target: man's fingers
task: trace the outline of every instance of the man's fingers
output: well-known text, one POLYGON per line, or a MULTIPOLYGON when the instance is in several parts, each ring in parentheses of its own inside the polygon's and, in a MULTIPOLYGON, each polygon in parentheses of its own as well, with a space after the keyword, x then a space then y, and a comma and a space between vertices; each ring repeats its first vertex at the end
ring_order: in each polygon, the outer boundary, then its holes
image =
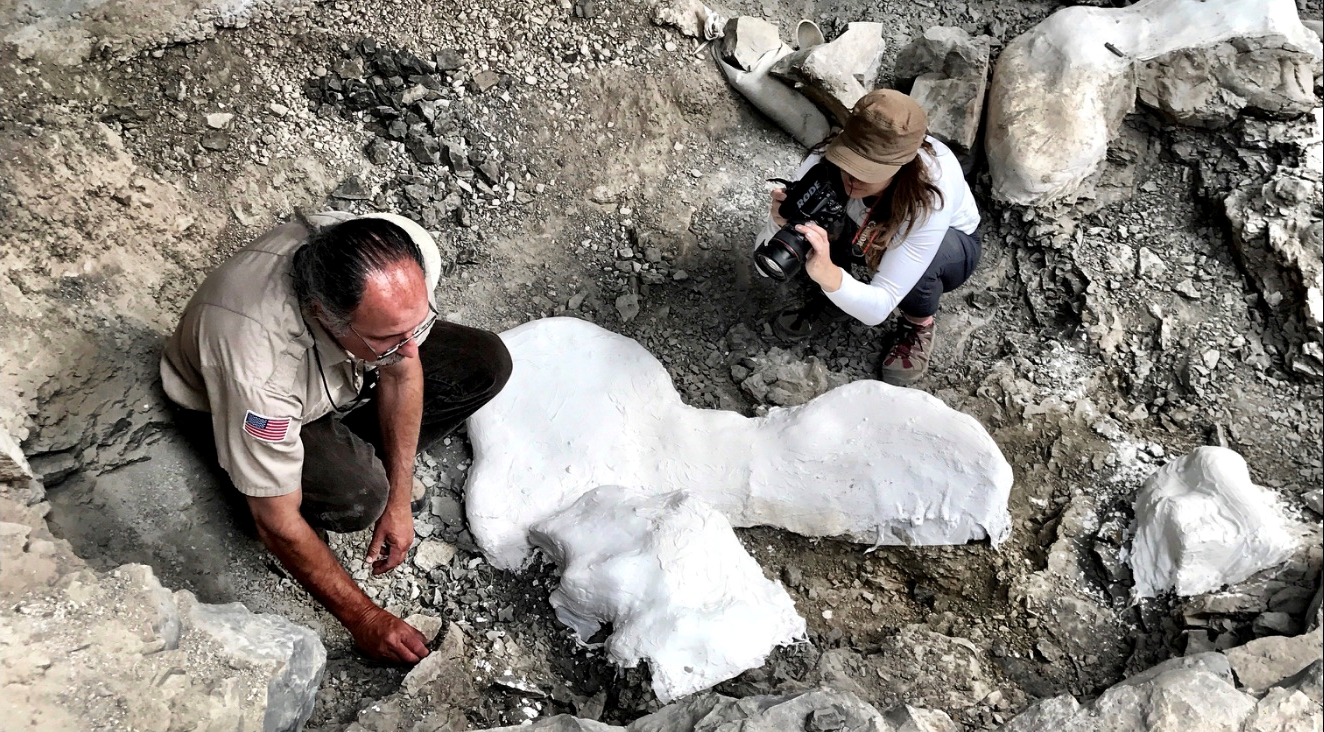
POLYGON ((399 662, 403 663, 414 664, 420 660, 420 656, 412 650, 402 641, 397 641, 394 650, 399 662))
POLYGON ((383 533, 378 530, 375 530, 369 545, 365 561, 372 563, 376 563, 385 538, 383 533))
POLYGON ((420 660, 430 654, 426 644, 424 636, 418 631, 411 627, 412 633, 407 634, 405 640, 405 644, 412 653, 416 656, 416 660, 420 660))

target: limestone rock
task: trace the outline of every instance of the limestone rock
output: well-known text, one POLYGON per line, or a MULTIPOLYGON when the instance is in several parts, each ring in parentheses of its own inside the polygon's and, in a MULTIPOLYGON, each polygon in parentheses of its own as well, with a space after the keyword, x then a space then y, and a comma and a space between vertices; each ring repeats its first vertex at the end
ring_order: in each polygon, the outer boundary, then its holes
POLYGON ((905 732, 960 732, 961 728, 945 713, 940 711, 920 709, 907 705, 902 705, 888 711, 884 717, 885 721, 897 730, 905 732))
POLYGON ((897 59, 894 73, 899 85, 910 84, 909 94, 927 113, 929 120, 929 133, 947 143, 962 160, 964 166, 974 151, 982 115, 989 71, 990 39, 986 36, 973 38, 961 28, 933 27, 926 30, 923 36, 902 49, 897 59))
POLYGON ((672 705, 635 721, 626 728, 628 732, 706 732, 710 730, 738 729, 747 732, 789 732, 795 730, 875 730, 879 732, 899 732, 877 710, 850 693, 823 689, 816 689, 805 692, 776 696, 759 696, 737 699, 711 694, 700 695, 672 705))
POLYGON ((849 377, 838 372, 829 371, 824 363, 813 355, 802 361, 798 360, 788 351, 774 347, 765 355, 747 358, 738 366, 746 373, 740 381, 741 390, 758 402, 780 406, 795 406, 803 404, 828 391, 849 382, 849 377))
POLYGON ((1313 81, 1320 59, 1279 36, 1234 39, 1208 47, 1178 50, 1136 65, 1139 100, 1173 122, 1197 127, 1220 128, 1232 123, 1245 110, 1276 116, 1295 116, 1306 113, 1318 104, 1313 91, 1313 81))
POLYGON ((1073 196, 1083 181, 1095 172, 1106 156, 1108 144, 1135 103, 1134 64, 1184 49, 1206 46, 1233 39, 1277 34, 1317 58, 1324 54, 1319 39, 1302 26, 1292 0, 1145 0, 1123 8, 1067 7, 1010 42, 998 58, 990 89, 986 146, 996 199, 1031 206, 1073 196))
POLYGON ((521 568, 529 557, 528 527, 567 508, 584 493, 603 485, 645 486, 656 494, 686 490, 718 510, 734 526, 770 525, 806 535, 843 536, 872 544, 946 544, 985 538, 999 544, 1011 529, 1006 507, 1012 472, 982 425, 924 392, 864 380, 841 386, 800 407, 773 410, 765 417, 751 419, 730 411, 693 409, 682 402, 665 367, 636 342, 575 318, 551 318, 528 323, 502 334, 516 366, 504 390, 468 422, 476 458, 465 489, 469 525, 480 547, 498 568, 521 568))
POLYGON ((425 539, 416 547, 413 561, 414 565, 426 573, 438 567, 449 565, 456 553, 456 547, 448 543, 439 540, 425 539))
POLYGON ((1267 182, 1252 181, 1235 188, 1224 200, 1224 210, 1231 224, 1234 245, 1259 293, 1270 307, 1293 348, 1289 361, 1296 372, 1317 378, 1324 376, 1324 356, 1319 345, 1324 335, 1324 228, 1321 222, 1319 203, 1324 196, 1324 109, 1316 108, 1286 143, 1296 150, 1295 161, 1280 164, 1267 182))
POLYGON ((1257 639, 1239 647, 1224 652, 1239 683, 1250 690, 1263 691, 1296 674, 1321 658, 1321 642, 1324 638, 1323 631, 1317 629, 1310 633, 1291 638, 1276 636, 1257 639))
POLYGON ((42 518, 46 505, 24 506, 0 497, 0 534, 5 552, 0 559, 0 621, 6 631, 0 641, 0 676, 5 677, 6 726, 59 732, 91 729, 113 718, 124 729, 192 728, 200 719, 230 729, 296 730, 309 716, 326 656, 314 633, 275 616, 253 614, 237 604, 222 606, 199 605, 188 592, 171 594, 145 565, 126 565, 103 575, 89 570, 62 541, 51 538, 42 518), (69 690, 96 689, 96 694, 71 694, 69 690), (162 694, 161 680, 169 680, 169 694, 162 694))
POLYGON ((252 613, 240 603, 213 605, 198 603, 190 591, 180 591, 176 596, 184 622, 190 629, 204 633, 219 643, 231 668, 257 670, 267 678, 263 729, 273 731, 298 730, 311 714, 326 662, 326 652, 318 636, 310 629, 297 625, 277 615, 252 613))
POLYGON ((724 518, 692 496, 682 492, 655 496, 611 485, 588 492, 566 510, 532 526, 531 540, 563 569, 559 587, 550 596, 558 618, 586 642, 606 623, 614 629, 605 646, 608 658, 628 669, 645 660, 649 664, 654 692, 663 703, 708 688, 761 664, 772 649, 804 638, 805 624, 781 585, 767 579, 724 518))
POLYGON ((1285 517, 1276 496, 1251 482, 1244 458, 1227 448, 1202 447, 1156 471, 1140 489, 1135 503, 1136 529, 1131 555, 1135 597, 1151 597, 1172 588, 1180 595, 1203 594, 1244 580, 1254 573, 1285 560, 1299 541, 1293 526, 1285 517))
POLYGON ((465 682, 468 674, 464 664, 464 634, 461 628, 453 622, 448 625, 442 644, 411 669, 402 683, 402 687, 406 692, 415 693, 430 685, 438 683, 447 686, 465 682))
POLYGON ((1080 706, 1075 698, 1067 695, 1047 699, 1036 703, 1004 725, 998 728, 996 732, 1057 732, 1064 729, 1067 722, 1075 716, 1080 706))
POLYGON ((771 75, 789 81, 808 97, 826 109, 839 124, 843 124, 857 100, 874 87, 884 49, 882 34, 883 25, 879 23, 856 22, 848 24, 844 32, 831 42, 815 45, 783 56, 770 69, 771 75))
POLYGON ((780 51, 784 45, 781 40, 776 26, 767 21, 750 16, 739 16, 728 20, 723 37, 717 44, 717 51, 721 60, 742 71, 753 71, 767 53, 780 51))
POLYGON ((424 635, 427 643, 432 643, 440 633, 445 626, 445 622, 440 618, 435 616, 423 614, 415 614, 404 618, 405 622, 417 629, 424 635))
POLYGON ((1276 688, 1269 691, 1258 703, 1245 722, 1240 732, 1314 732, 1324 727, 1324 708, 1317 698, 1313 699, 1299 688, 1276 688))
POLYGON ((659 0, 653 7, 652 20, 655 25, 675 27, 681 34, 694 38, 702 38, 704 34, 704 26, 711 11, 699 0, 659 0))
POLYGON ((882 705, 906 704, 957 709, 974 706, 994 690, 997 680, 992 670, 983 666, 984 653, 969 640, 942 635, 922 625, 912 624, 904 627, 895 635, 885 640, 877 654, 864 655, 848 649, 833 649, 823 653, 819 660, 815 683, 833 688, 847 690, 882 705))

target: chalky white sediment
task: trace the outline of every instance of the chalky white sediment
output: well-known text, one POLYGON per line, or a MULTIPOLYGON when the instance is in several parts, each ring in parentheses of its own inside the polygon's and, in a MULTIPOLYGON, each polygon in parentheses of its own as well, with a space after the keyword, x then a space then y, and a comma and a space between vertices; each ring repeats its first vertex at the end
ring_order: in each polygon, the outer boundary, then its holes
POLYGON ((925 392, 861 380, 833 390, 800 407, 773 410, 764 418, 748 418, 731 411, 696 409, 683 404, 662 364, 634 341, 578 319, 551 318, 525 324, 502 334, 514 361, 513 375, 503 391, 468 422, 475 459, 466 488, 467 511, 473 536, 495 566, 514 570, 529 559, 529 527, 564 510, 592 488, 617 484, 657 495, 683 489, 716 509, 735 526, 769 525, 809 536, 841 536, 869 544, 958 544, 985 538, 999 544, 1011 531, 1007 503, 1013 474, 997 446, 976 419, 953 410, 925 392))
POLYGON ((1243 580, 1286 559, 1296 547, 1300 536, 1297 526, 1285 517, 1280 502, 1272 492, 1252 483, 1245 460, 1233 450, 1217 447, 1201 447, 1184 457, 1171 461, 1152 475, 1140 489, 1135 506, 1136 532, 1130 557, 1135 581, 1133 592, 1136 598, 1151 597, 1170 589, 1183 596, 1206 593, 1243 580))
POLYGON ((585 642, 607 623, 614 631, 606 643, 608 658, 627 669, 648 660, 654 692, 662 703, 700 691, 762 664, 772 649, 804 638, 805 624, 782 585, 765 577, 722 516, 686 491, 653 495, 613 485, 590 490, 565 511, 532 526, 531 540, 563 568, 559 587, 550 597, 558 617, 585 642))

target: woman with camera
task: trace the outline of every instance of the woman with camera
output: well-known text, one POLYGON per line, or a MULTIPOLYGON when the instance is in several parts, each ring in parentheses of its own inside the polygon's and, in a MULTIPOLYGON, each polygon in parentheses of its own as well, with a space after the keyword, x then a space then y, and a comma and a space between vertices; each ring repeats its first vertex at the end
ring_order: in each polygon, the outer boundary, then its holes
POLYGON ((879 378, 897 385, 910 384, 925 374, 934 344, 936 314, 942 294, 963 285, 978 264, 981 253, 978 210, 958 159, 945 145, 927 135, 927 114, 907 95, 894 90, 874 90, 858 100, 839 135, 810 154, 795 174, 798 184, 819 178, 839 187, 832 194, 846 200, 839 222, 800 213, 807 200, 815 213, 841 209, 815 202, 813 193, 825 186, 791 184, 792 201, 787 204, 787 190, 773 190, 769 224, 757 240, 756 259, 762 272, 782 280, 802 263, 805 273, 817 286, 806 305, 779 313, 772 322, 774 332, 786 342, 807 339, 830 313, 853 317, 869 326, 881 324, 894 309, 901 311, 898 326, 884 346, 879 378), (850 275, 851 266, 861 266, 871 274, 867 283, 850 275))

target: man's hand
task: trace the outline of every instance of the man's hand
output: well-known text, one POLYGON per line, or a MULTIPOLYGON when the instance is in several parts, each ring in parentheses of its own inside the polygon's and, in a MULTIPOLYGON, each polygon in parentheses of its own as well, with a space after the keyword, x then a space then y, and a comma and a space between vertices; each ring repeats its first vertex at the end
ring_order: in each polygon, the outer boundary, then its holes
POLYGON ((787 220, 780 215, 780 205, 787 198, 785 188, 778 188, 771 191, 770 217, 779 226, 786 226, 787 220))
POLYGON ((840 288, 843 275, 842 269, 831 261, 830 245, 826 231, 816 223, 811 222, 796 226, 796 230, 803 234, 814 250, 806 260, 805 271, 812 280, 821 286, 824 291, 830 293, 840 288))
POLYGON ((387 505, 386 509, 376 524, 366 557, 366 561, 372 564, 372 574, 379 575, 392 570, 402 562, 414 539, 414 528, 413 519, 408 502, 400 506, 396 501, 387 505))
POLYGON ((420 631, 385 610, 374 606, 363 618, 351 624, 346 624, 357 645, 364 651, 375 658, 396 663, 414 664, 429 655, 425 637, 420 631))

